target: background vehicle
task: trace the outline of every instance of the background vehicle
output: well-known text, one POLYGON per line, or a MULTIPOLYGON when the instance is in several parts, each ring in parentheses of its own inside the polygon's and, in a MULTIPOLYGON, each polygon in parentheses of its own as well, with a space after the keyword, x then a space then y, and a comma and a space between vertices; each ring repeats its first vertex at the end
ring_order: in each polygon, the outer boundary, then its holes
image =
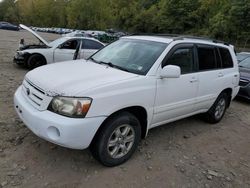
POLYGON ((22 85, 17 90, 14 98, 15 108, 19 116, 32 131, 39 136, 49 141, 62 146, 77 149, 90 148, 95 158, 108 167, 121 164, 130 158, 138 146, 140 139, 146 137, 149 129, 196 114, 203 113, 206 120, 211 123, 217 123, 222 119, 231 101, 237 94, 239 90, 239 69, 233 46, 221 43, 217 41, 185 37, 153 36, 131 36, 122 38, 99 51, 86 61, 72 61, 41 67, 29 72, 25 77, 22 85))
POLYGON ((15 25, 11 24, 7 22, 0 22, 0 29, 10 30, 19 31, 19 27, 15 25))
POLYGON ((250 52, 239 52, 241 53, 237 53, 237 58, 238 62, 240 62, 247 58, 248 57, 250 57, 250 52))
POLYGON ((39 66, 56 62, 71 60, 77 55, 79 59, 86 59, 98 50, 104 47, 104 44, 97 40, 93 38, 83 37, 63 37, 51 42, 48 42, 39 35, 29 28, 21 24, 20 26, 33 34, 40 42, 39 44, 25 45, 21 46, 19 50, 18 49, 14 58, 14 62, 18 64, 23 64, 31 69, 39 66), (76 50, 80 46, 79 56, 76 54, 76 50))
POLYGON ((245 59, 239 63, 240 79, 239 86, 240 84, 240 90, 238 94, 238 96, 245 98, 250 100, 250 55, 249 57, 245 59))

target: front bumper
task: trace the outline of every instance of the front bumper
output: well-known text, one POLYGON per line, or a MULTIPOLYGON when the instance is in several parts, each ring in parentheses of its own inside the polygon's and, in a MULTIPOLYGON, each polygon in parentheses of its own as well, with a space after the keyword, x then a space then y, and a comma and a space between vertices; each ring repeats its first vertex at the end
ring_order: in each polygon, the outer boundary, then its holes
POLYGON ((25 60, 25 58, 24 57, 15 55, 13 59, 13 63, 20 64, 24 64, 25 60))
POLYGON ((78 119, 65 117, 46 110, 44 111, 40 111, 34 108, 26 99, 22 91, 21 87, 19 87, 16 92, 14 96, 14 103, 16 111, 19 116, 24 123, 33 133, 42 138, 48 141, 61 146, 74 149, 83 149, 87 148, 90 144, 96 132, 106 117, 98 117, 78 119))

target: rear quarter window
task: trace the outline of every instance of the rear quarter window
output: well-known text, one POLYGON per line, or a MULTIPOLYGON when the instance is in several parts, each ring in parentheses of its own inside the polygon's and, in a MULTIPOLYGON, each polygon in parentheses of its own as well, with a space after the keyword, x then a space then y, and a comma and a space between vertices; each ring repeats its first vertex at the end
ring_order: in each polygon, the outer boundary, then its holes
POLYGON ((224 48, 219 48, 221 58, 222 64, 222 68, 232 68, 233 66, 233 61, 230 53, 228 49, 224 48))

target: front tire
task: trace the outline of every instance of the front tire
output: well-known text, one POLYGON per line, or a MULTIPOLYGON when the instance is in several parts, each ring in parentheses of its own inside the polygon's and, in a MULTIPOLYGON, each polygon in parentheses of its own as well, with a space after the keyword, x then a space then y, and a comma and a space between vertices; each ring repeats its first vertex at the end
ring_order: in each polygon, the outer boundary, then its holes
POLYGON ((139 121, 134 115, 128 112, 121 112, 109 118, 98 133, 90 148, 93 155, 96 159, 104 165, 110 167, 114 166, 119 165, 127 161, 132 155, 136 149, 140 141, 141 137, 141 129, 139 121))
POLYGON ((45 59, 42 55, 38 54, 34 54, 30 56, 27 61, 26 65, 28 68, 29 69, 33 69, 35 68, 46 64, 46 60, 45 59))
POLYGON ((221 93, 218 97, 213 105, 205 115, 206 121, 213 124, 220 122, 224 115, 228 106, 229 102, 229 98, 227 93, 221 93))

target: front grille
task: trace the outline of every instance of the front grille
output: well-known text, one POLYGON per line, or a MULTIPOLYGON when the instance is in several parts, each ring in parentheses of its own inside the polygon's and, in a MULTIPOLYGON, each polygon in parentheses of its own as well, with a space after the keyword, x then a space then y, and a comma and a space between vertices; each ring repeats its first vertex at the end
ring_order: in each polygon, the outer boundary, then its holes
POLYGON ((243 87, 247 86, 250 82, 249 81, 244 79, 240 79, 239 85, 242 87, 243 87))
POLYGON ((46 93, 41 89, 33 84, 29 81, 25 79, 23 82, 22 89, 23 89, 23 93, 32 105, 39 110, 46 110, 50 100, 50 97, 46 95, 46 93))

